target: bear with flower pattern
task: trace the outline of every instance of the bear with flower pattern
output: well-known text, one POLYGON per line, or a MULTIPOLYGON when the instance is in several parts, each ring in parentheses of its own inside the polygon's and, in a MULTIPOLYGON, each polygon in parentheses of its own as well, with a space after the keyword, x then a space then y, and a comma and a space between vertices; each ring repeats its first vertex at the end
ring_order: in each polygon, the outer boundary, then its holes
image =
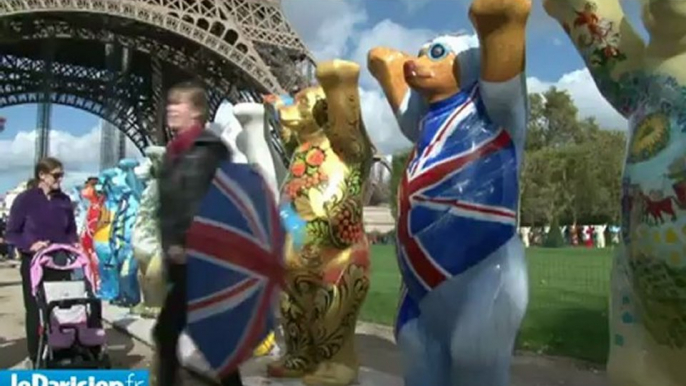
POLYGON ((335 60, 317 65, 317 76, 320 86, 303 89, 290 101, 276 97, 271 100, 277 113, 284 142, 290 142, 293 135, 297 141, 288 173, 281 190, 281 215, 285 220, 289 233, 286 250, 287 277, 281 304, 281 316, 285 339, 285 355, 267 367, 269 375, 274 377, 301 378, 305 384, 328 385, 350 385, 357 379, 359 367, 354 345, 354 334, 357 317, 369 287, 369 244, 363 229, 363 188, 371 168, 373 149, 362 122, 358 84, 360 66, 350 62, 335 60))

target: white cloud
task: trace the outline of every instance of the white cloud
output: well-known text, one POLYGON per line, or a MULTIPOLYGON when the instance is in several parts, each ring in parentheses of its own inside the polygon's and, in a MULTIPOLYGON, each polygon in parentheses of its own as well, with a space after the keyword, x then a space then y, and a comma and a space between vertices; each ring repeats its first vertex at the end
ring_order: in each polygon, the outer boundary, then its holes
POLYGON ((354 32, 359 25, 367 21, 368 17, 360 0, 346 1, 338 1, 286 0, 282 4, 283 10, 291 25, 295 27, 299 35, 304 39, 307 46, 318 60, 323 60, 343 57, 354 32))
MULTIPOLYGON (((65 179, 62 185, 67 189, 76 184, 82 183, 87 177, 98 174, 99 169, 101 132, 98 125, 86 134, 79 136, 61 130, 52 130, 50 137, 50 154, 63 162, 65 169, 65 179)), ((0 140, 0 164, 0 193, 8 190, 31 177, 33 172, 35 145, 37 131, 27 132, 23 131, 18 133, 11 139, 0 140)), ((126 155, 130 158, 141 158, 140 153, 131 141, 127 139, 126 155)))
POLYGON ((568 91, 575 103, 579 111, 580 117, 595 117, 601 127, 609 129, 626 129, 627 123, 625 119, 615 111, 612 107, 599 92, 588 70, 586 69, 579 69, 563 75, 561 78, 554 82, 546 82, 533 77, 528 78, 528 90, 530 93, 543 92, 553 86, 559 89, 568 91))
POLYGON ((361 89, 361 101, 363 117, 366 129, 378 151, 383 154, 392 154, 409 149, 412 145, 402 134, 397 124, 393 113, 384 95, 378 90, 369 90, 361 89))

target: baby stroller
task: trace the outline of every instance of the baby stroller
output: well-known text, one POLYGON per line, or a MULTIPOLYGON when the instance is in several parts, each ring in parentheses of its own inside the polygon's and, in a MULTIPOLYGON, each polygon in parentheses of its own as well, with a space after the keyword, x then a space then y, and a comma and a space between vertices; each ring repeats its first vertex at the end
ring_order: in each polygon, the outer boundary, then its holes
POLYGON ((94 296, 94 278, 89 259, 84 252, 71 246, 55 244, 37 253, 33 258, 31 265, 31 281, 33 294, 37 302, 40 318, 38 355, 34 368, 111 368, 106 345, 106 337, 101 318, 101 301, 94 296))

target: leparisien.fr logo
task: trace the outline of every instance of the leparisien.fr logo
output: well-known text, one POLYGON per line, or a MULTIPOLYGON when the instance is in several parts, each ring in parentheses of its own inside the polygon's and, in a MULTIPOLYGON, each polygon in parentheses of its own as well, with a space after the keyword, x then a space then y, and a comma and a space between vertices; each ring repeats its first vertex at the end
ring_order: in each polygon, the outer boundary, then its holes
POLYGON ((0 386, 149 386, 149 370, 47 370, 43 371, 39 370, 20 370, 16 371, 6 370, 0 371, 0 386))

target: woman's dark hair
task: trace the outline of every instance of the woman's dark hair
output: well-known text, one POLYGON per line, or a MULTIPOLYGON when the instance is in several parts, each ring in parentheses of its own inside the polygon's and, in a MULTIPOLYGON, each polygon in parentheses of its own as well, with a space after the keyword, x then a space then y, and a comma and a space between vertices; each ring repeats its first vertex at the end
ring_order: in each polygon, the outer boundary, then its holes
POLYGON ((29 180, 27 184, 27 188, 33 188, 37 187, 41 172, 42 173, 49 173, 56 169, 63 169, 63 164, 58 159, 51 157, 45 157, 40 160, 34 167, 34 174, 33 179, 29 180))
POLYGON ((207 122, 209 119, 209 105, 208 96, 204 86, 200 82, 192 81, 186 81, 177 84, 170 88, 168 95, 168 100, 171 101, 177 100, 181 98, 187 99, 194 108, 197 109, 201 116, 200 118, 203 122, 207 122))

